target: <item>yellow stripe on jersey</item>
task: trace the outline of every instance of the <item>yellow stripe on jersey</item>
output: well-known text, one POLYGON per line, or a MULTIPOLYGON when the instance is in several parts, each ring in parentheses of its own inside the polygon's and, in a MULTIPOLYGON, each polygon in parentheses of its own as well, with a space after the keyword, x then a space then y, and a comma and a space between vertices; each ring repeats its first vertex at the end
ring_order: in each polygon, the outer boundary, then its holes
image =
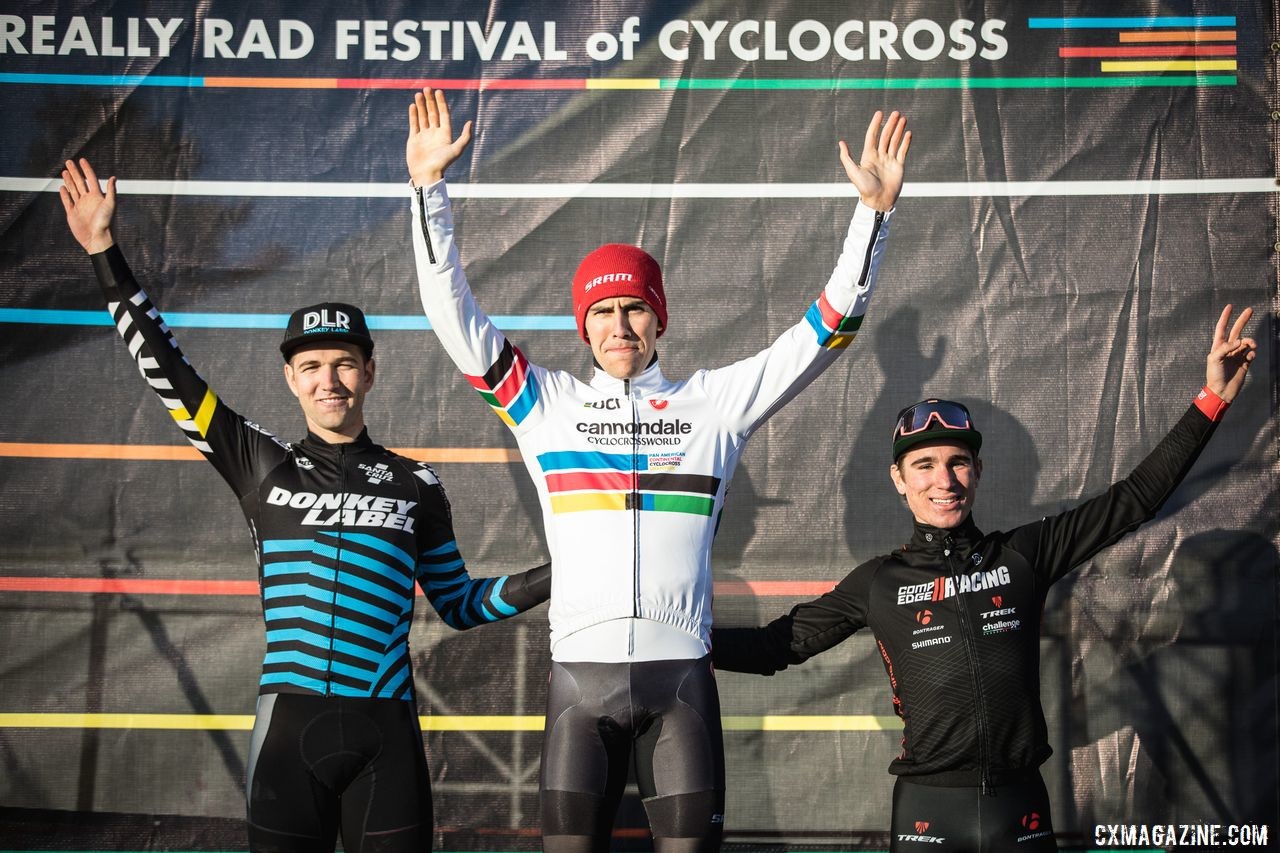
POLYGON ((198 411, 193 419, 202 437, 207 437, 207 431, 212 417, 217 405, 217 397, 211 389, 207 388, 205 396, 198 411))

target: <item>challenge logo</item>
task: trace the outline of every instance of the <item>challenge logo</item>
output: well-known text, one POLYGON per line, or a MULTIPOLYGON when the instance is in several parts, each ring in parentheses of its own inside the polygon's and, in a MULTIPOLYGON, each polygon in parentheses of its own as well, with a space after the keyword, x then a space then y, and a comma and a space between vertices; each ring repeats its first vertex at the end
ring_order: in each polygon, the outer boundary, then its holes
POLYGON ((361 462, 358 467, 361 471, 367 475, 369 484, 377 485, 384 482, 394 482, 394 476, 388 465, 384 463, 378 463, 373 466, 369 466, 361 462))
POLYGON ((265 499, 268 504, 307 511, 300 523, 309 526, 326 526, 369 527, 399 529, 413 533, 415 519, 409 514, 418 502, 347 493, 335 493, 293 492, 275 485, 265 499))
POLYGON ((985 572, 979 571, 953 577, 941 576, 923 584, 899 586, 897 597, 897 605, 911 604, 923 601, 941 601, 956 595, 980 591, 1010 584, 1011 577, 1007 566, 1001 566, 994 570, 985 572))

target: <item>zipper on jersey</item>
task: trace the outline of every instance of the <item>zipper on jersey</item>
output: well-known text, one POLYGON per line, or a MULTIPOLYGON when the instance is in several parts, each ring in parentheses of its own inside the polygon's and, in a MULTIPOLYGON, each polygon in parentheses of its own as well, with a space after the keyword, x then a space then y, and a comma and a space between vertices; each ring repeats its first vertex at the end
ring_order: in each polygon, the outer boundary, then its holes
POLYGON ((640 520, 641 498, 638 486, 639 428, 638 412, 632 392, 632 379, 623 379, 624 392, 631 408, 632 434, 630 490, 627 495, 627 505, 632 514, 633 534, 633 618, 639 618, 640 614, 640 520))
POLYGON ((338 596, 344 527, 343 523, 347 493, 346 484, 345 445, 338 445, 339 469, 339 486, 341 499, 338 515, 334 573, 335 571, 333 594, 331 602, 328 659, 326 670, 325 695, 332 695, 332 687, 334 646, 336 639, 336 601, 338 596))
POLYGON ((989 758, 987 748, 987 732, 986 707, 980 677, 975 635, 970 624, 966 597, 959 593, 959 575, 952 553, 955 547, 954 539, 949 535, 943 540, 943 551, 951 577, 955 580, 957 588, 956 603, 960 621, 960 629, 969 665, 975 700, 975 720, 977 728, 979 765, 981 776, 981 794, 990 796, 995 794, 990 779, 989 758))
POLYGON ((425 207, 424 189, 416 186, 415 191, 421 222, 421 228, 430 264, 436 264, 437 260, 433 248, 428 226, 428 219, 425 207))

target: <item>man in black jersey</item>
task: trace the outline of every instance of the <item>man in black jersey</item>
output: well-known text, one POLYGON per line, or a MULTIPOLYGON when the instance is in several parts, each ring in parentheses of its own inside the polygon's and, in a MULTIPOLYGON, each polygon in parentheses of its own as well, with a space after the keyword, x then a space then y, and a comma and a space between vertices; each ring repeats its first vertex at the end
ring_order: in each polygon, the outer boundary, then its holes
POLYGON ((60 191, 71 233, 91 257, 113 319, 140 371, 188 438, 232 488, 249 524, 257 551, 267 642, 246 784, 249 844, 254 853, 329 853, 340 830, 345 850, 393 853, 430 849, 433 831, 429 780, 416 708, 408 645, 416 582, 447 624, 459 630, 514 615, 549 598, 550 566, 498 578, 470 578, 458 553, 444 490, 431 467, 394 454, 370 440, 363 418, 364 398, 374 385, 373 342, 360 309, 341 303, 321 303, 292 313, 281 345, 286 382, 302 408, 309 431, 301 441, 287 444, 227 407, 187 361, 160 315, 133 277, 110 231, 116 197, 114 177, 102 188, 88 161, 67 162, 60 191))
POLYGON ((1047 795, 1038 768, 1051 754, 1039 694, 1039 624, 1048 586, 1153 516, 1188 472, 1243 383, 1256 350, 1255 340, 1241 336, 1253 310, 1246 308, 1233 326, 1229 304, 1218 319, 1207 359, 1205 387, 1175 426, 1129 476, 1074 508, 1006 532, 982 533, 970 515, 982 471, 982 438, 964 405, 944 400, 928 399, 901 410, 894 428, 891 479, 916 521, 910 543, 856 567, 830 592, 761 628, 714 629, 713 660, 718 669, 770 675, 834 646, 865 626, 872 629, 891 685, 895 710, 905 723, 901 753, 888 768, 895 776, 890 851, 1056 851, 1047 795))

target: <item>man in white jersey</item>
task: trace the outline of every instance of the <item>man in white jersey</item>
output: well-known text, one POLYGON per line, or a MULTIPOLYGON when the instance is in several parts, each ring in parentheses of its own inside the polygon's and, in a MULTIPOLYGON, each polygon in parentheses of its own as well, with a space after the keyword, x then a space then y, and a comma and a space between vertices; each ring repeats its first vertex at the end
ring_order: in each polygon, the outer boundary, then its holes
POLYGON ((803 317, 760 354, 677 382, 662 376, 655 343, 667 328, 667 304, 659 264, 635 245, 607 244, 586 255, 573 279, 572 292, 579 334, 591 347, 596 369, 589 382, 529 363, 476 305, 462 269, 443 173, 472 139, 470 121, 455 139, 443 93, 424 90, 410 107, 406 155, 413 189, 413 240, 423 308, 447 353, 513 433, 538 491, 554 568, 550 615, 552 659, 541 781, 543 848, 548 853, 606 853, 632 755, 658 853, 697 853, 718 850, 723 826, 724 776, 719 707, 710 658, 711 594, 710 549, 727 487, 746 441, 763 422, 825 370, 855 336, 874 287, 911 137, 900 114, 874 114, 859 162, 840 141, 840 161, 860 195, 835 271, 803 317))

